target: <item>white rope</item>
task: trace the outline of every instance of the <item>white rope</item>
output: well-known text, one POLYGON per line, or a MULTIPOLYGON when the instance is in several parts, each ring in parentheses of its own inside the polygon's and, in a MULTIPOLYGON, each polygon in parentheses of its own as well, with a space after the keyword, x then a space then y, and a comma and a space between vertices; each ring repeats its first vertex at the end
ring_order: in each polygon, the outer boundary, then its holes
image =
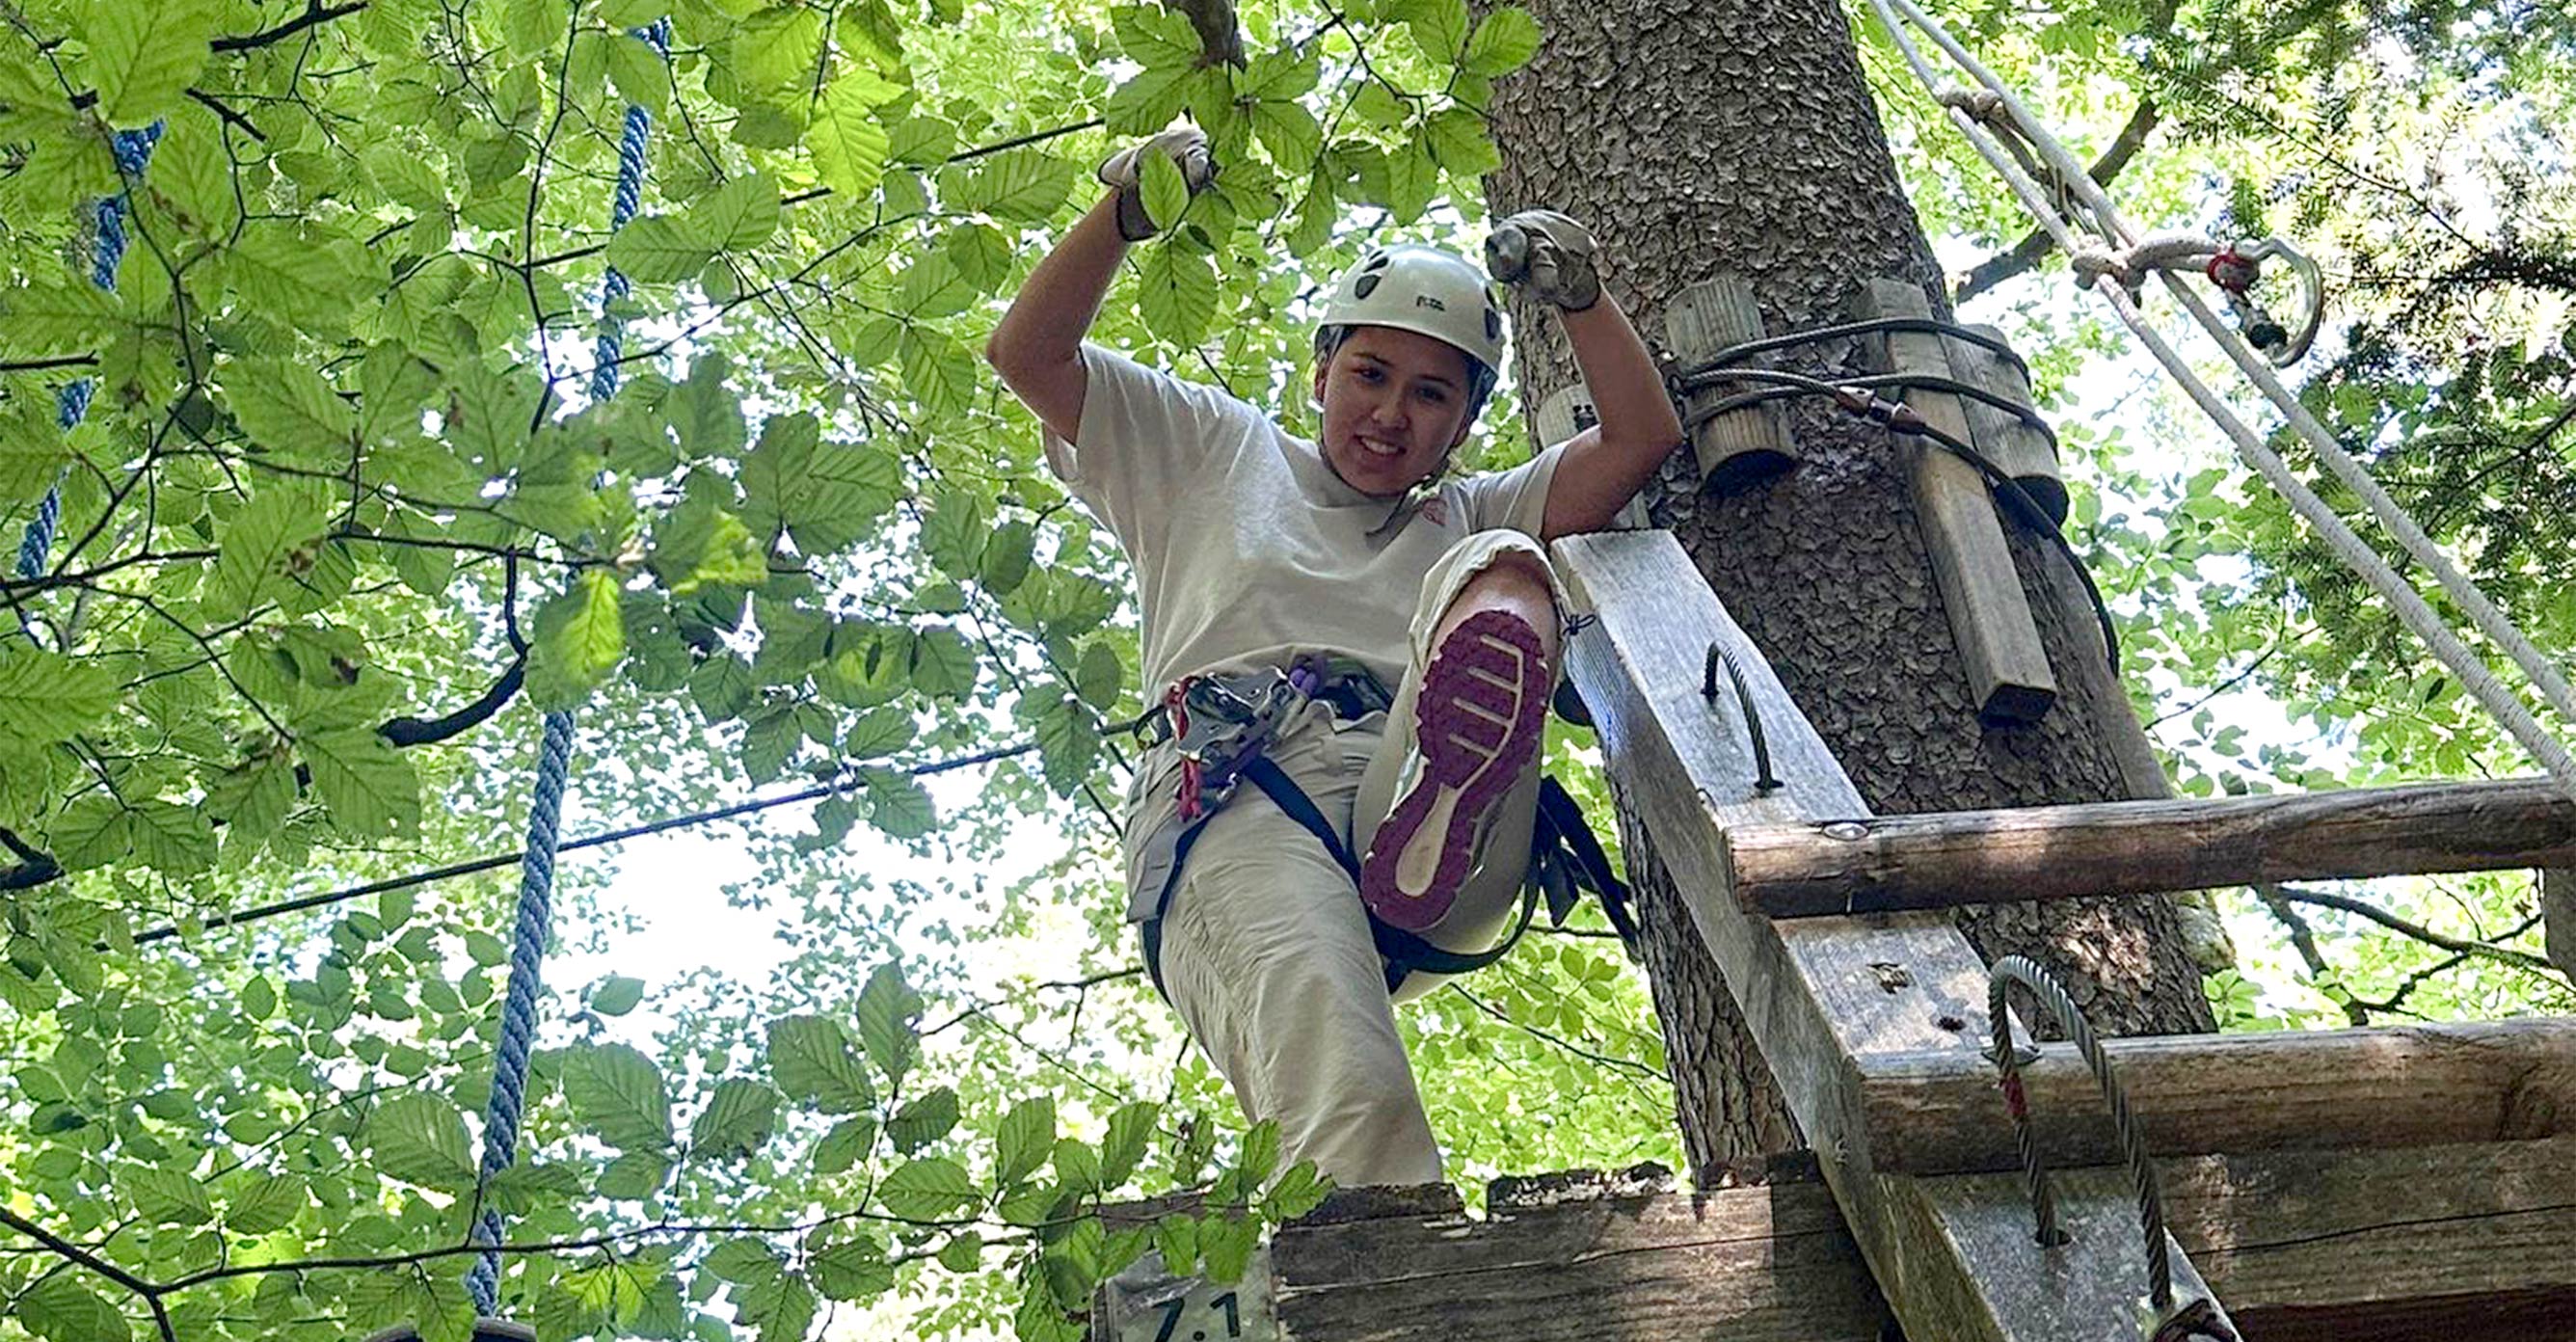
MULTIPOLYGON (((2419 526, 2283 384, 2267 361, 2176 275, 2164 273, 2164 285, 2282 414, 2337 480, 2351 488, 2409 555, 2423 564, 2482 634, 2500 646, 2565 719, 2576 722, 2576 688, 2419 526)), ((1890 3, 1998 99, 2020 136, 2030 140, 2118 246, 2139 246, 2137 237, 2103 189, 1999 76, 1982 64, 1912 0, 1873 0, 1892 32, 1899 26, 1886 13, 1890 3)), ((1941 87, 1916 49, 1908 59, 1929 91, 1941 87)))
MULTIPOLYGON (((2270 483, 2348 567, 2380 596, 2508 733, 2525 746, 2569 795, 2576 798, 2576 760, 2408 582, 2324 503, 2143 317, 2115 270, 2094 272, 2089 283, 2237 448, 2241 457, 2270 483)), ((2373 503, 2373 513, 2442 579, 2443 586, 2514 659, 2561 711, 2576 720, 2576 693, 2541 655, 2312 418, 2258 357, 2173 272, 2160 270, 2168 288, 2285 412, 2340 478, 2373 503)), ((2134 255, 2139 244, 2103 193, 1996 79, 1908 0, 1871 0, 1913 72, 1930 91, 1941 87, 1929 64, 1891 8, 1900 9, 1952 57, 1984 82, 2017 123, 2015 128, 2048 155, 2058 176, 2082 182, 2077 190, 2118 251, 2082 240, 2049 199, 2049 192, 1991 136, 1965 98, 1940 94, 1953 122, 2070 257, 2091 251, 2134 255)))

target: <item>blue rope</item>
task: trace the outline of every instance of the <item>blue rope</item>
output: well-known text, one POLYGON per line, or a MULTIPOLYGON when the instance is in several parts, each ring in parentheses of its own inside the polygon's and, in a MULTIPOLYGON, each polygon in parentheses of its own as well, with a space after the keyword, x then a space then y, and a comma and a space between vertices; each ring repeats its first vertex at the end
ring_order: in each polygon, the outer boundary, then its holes
MULTIPOLYGON (((98 199, 92 208, 95 231, 90 278, 99 288, 112 292, 116 289, 116 274, 127 245, 124 223, 125 195, 121 192, 98 199)), ((40 501, 35 517, 24 528, 15 560, 17 577, 31 580, 41 576, 60 521, 61 502, 59 481, 40 501)), ((158 121, 142 129, 115 133, 112 144, 115 161, 128 183, 140 178, 147 167, 151 151, 163 133, 163 124, 158 121)), ((93 380, 83 377, 63 386, 57 395, 57 424, 67 432, 82 422, 96 389, 93 380)), ((21 612, 22 626, 28 618, 21 612)))
MULTIPOLYGON (((512 1167, 523 1113, 527 1069, 536 1027, 536 1006, 548 928, 559 822, 575 725, 570 712, 556 711, 544 714, 539 765, 529 819, 493 1084, 486 1111, 478 1188, 512 1167)), ((611 231, 623 227, 638 211, 651 117, 643 108, 629 104, 625 112, 611 215, 611 231)), ((485 1248, 468 1271, 465 1286, 479 1315, 497 1314, 501 1260, 502 1218, 497 1209, 484 1205, 470 1237, 485 1248)), ((623 324, 612 314, 604 314, 590 390, 596 399, 615 395, 623 324)), ((627 296, 628 280, 610 266, 604 285, 603 307, 627 296)), ((667 59, 669 23, 666 17, 639 34, 667 59)))

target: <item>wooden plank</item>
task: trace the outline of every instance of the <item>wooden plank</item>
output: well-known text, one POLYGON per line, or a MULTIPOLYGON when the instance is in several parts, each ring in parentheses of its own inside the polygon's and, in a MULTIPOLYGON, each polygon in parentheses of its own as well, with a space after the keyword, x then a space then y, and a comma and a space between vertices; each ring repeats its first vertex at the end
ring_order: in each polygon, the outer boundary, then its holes
POLYGON ((1920 1180, 1880 1172, 1862 1114, 1861 1068, 1890 1056, 1924 1051, 1973 1065, 1985 1031, 1983 964, 1947 919, 1922 913, 1775 923, 1737 908, 1720 836, 1732 825, 1867 814, 1843 769, 1668 533, 1649 532, 1570 537, 1556 543, 1559 568, 1578 607, 1599 620, 1569 641, 1569 662, 1610 763, 1639 809, 1738 1005, 1894 1311, 1911 1337, 1978 1342, 2135 1342, 2132 1277, 2110 1258, 2078 1251, 2049 1262, 1971 1263, 1956 1246, 2026 1214, 2019 1200, 1932 1201, 1920 1180), (1704 703, 1699 683, 1711 640, 1735 652, 1764 728, 1780 790, 1758 793, 1746 726, 1731 694, 1704 703), (2050 1301, 2044 1314, 1996 1301, 2050 1301))
POLYGON ((1456 1342, 1460 1339, 1511 1339, 1515 1342, 1693 1342, 1719 1336, 1734 1342, 1879 1342, 1888 1316, 1828 1192, 1813 1182, 1758 1189, 1722 1189, 1706 1195, 1592 1199, 1522 1211, 1496 1210, 1491 1219, 1375 1220, 1315 1229, 1283 1228, 1273 1244, 1281 1325, 1299 1342, 1456 1342))
MULTIPOLYGON (((2472 1142, 2522 1142, 2576 1133, 2576 1017, 2308 1032, 2127 1038, 2104 1041, 2152 1152, 2165 1155, 2316 1149, 2398 1148, 2472 1142)), ((1861 1100, 1872 1152, 1884 1168, 1923 1174, 2019 1168, 2014 1139, 1991 1064, 1946 1050, 1910 1057, 1876 1056, 1865 1061, 1861 1100)), ((2043 1151, 2053 1165, 2116 1163, 2119 1149, 2095 1080, 2070 1045, 2052 1044, 2021 1074, 2043 1151)))
POLYGON ((2491 870, 2576 864, 2576 805, 2546 778, 2499 782, 2439 783, 2300 794, 2133 801, 1907 815, 1732 828, 1724 838, 1740 904, 1774 917, 1935 908, 1968 903, 2165 892, 2301 880, 2491 870))
MULTIPOLYGON (((1497 1193, 1484 1221, 1450 1209, 1282 1227, 1270 1248, 1282 1324, 1301 1342, 1440 1342, 1492 1338, 1555 1342, 1608 1337, 1627 1342, 1876 1342, 1886 1310, 1827 1188, 1809 1179, 1677 1194, 1658 1191, 1513 1208, 1497 1193)), ((2221 1294, 2243 1336, 2266 1342, 2542 1342, 2576 1337, 2576 1188, 2576 1139, 2347 1153, 2289 1152, 2162 1161, 2169 1232, 2221 1294)), ((2124 1170, 2071 1170, 2056 1181, 2085 1245, 2102 1238, 2143 1290, 2134 1204, 2124 1170)), ((2003 1238, 1975 1250, 2005 1259, 2033 1257, 2018 1175, 1943 1178, 1950 1202, 2004 1204, 2022 1215, 1992 1222, 2003 1238)))
MULTIPOLYGON (((1704 487, 1721 490, 1739 488, 1777 474, 1796 464, 1799 456, 1791 436, 1784 403, 1775 401, 1700 419, 1690 437, 1704 487)), ((1751 282, 1740 275, 1722 274, 1686 287, 1671 299, 1665 311, 1665 338, 1682 368, 1699 368, 1731 346, 1762 339, 1766 332, 1751 282)), ((1749 389, 1747 383, 1719 383, 1689 396, 1685 418, 1700 418, 1690 411, 1749 389)), ((1769 360, 1756 356, 1741 366, 1769 368, 1769 360)))
MULTIPOLYGON (((2068 517, 2070 498, 2062 482, 2056 445, 2051 436, 2031 423, 1985 402, 1963 397, 1963 404, 1978 451, 2021 485, 2054 521, 2062 525, 2068 517)), ((1955 377, 2012 403, 2028 408, 2035 404, 2025 365, 1964 339, 1946 342, 1955 377)), ((2000 344, 2007 343, 2002 327, 1974 324, 1967 329, 2000 344)))
MULTIPOLYGON (((1916 445, 1913 478, 1917 517, 1956 644, 1981 716, 1991 721, 2030 722, 2044 716, 2056 697, 2056 683, 1985 481, 1968 463, 1930 445, 1916 445)), ((1930 333, 1890 332, 1881 343, 1882 369, 1950 377, 1952 370, 1940 336, 1930 333)), ((1904 280, 1873 279, 1861 294, 1860 311, 1864 318, 1930 316, 1928 301, 1922 291, 1904 280)), ((1967 442, 1972 431, 1959 397, 1948 393, 1907 391, 1903 400, 1933 426, 1967 442)))

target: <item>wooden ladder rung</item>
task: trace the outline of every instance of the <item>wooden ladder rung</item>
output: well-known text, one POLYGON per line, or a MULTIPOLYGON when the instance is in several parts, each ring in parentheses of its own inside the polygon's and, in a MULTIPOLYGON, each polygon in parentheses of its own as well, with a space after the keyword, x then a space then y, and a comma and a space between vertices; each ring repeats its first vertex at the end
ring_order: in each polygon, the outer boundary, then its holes
MULTIPOLYGON (((2576 1018, 2524 1018, 2384 1028, 2104 1039, 2103 1044, 2139 1119, 2147 1148, 2158 1158, 2297 1150, 2411 1148, 2576 1136, 2576 1018)), ((1859 1059, 1861 1124, 1880 1169, 1923 1175, 2017 1169, 2015 1135, 1991 1063, 1950 1051, 1875 1054, 1859 1059)), ((2111 1165, 2122 1159, 2097 1083, 2070 1045, 2050 1044, 2020 1073, 2043 1154, 2057 1166, 2111 1165)))
POLYGON ((1722 837, 1735 900, 1742 908, 1780 919, 2087 896, 2147 894, 2290 881, 2576 865, 2576 805, 2545 778, 2492 782, 2424 784, 2315 793, 2138 801, 1734 825, 1722 837))

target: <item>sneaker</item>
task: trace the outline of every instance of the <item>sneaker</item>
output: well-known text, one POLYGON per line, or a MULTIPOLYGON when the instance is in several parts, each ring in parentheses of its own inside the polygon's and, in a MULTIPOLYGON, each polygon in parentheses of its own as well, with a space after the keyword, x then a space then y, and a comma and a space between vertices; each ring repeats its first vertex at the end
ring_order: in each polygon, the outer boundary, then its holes
POLYGON ((1529 623, 1509 613, 1489 610, 1470 615, 1450 632, 1432 656, 1417 699, 1415 739, 1398 787, 1400 799, 1380 825, 1362 861, 1360 893, 1371 913, 1390 925, 1416 932, 1435 926, 1446 916, 1470 870, 1476 839, 1485 820, 1535 757, 1542 740, 1551 684, 1542 641, 1529 623))

